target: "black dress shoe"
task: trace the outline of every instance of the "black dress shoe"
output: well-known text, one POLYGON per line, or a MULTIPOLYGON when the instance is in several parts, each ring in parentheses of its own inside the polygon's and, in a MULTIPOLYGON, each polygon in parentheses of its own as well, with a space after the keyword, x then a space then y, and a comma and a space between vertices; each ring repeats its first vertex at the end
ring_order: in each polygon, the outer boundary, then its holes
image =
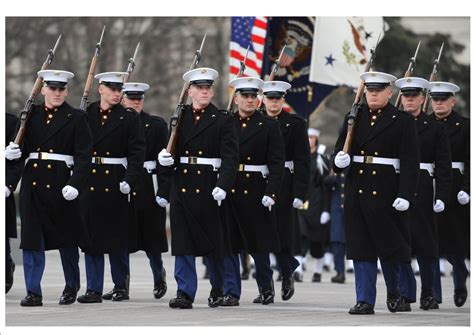
POLYGON ((171 308, 188 309, 192 309, 192 303, 193 301, 184 293, 178 290, 176 298, 171 299, 169 303, 169 307, 171 308))
POLYGON ((102 299, 107 300, 112 300, 112 297, 115 291, 115 286, 114 289, 113 289, 102 295, 102 299))
POLYGON ((13 284, 14 278, 15 264, 13 261, 11 266, 6 273, 5 284, 6 282, 6 293, 8 293, 11 288, 13 284))
POLYGON ((262 297, 260 293, 253 301, 253 303, 261 304, 262 302, 262 297))
POLYGON ((29 293, 25 298, 21 300, 20 305, 26 307, 31 307, 42 306, 42 296, 31 293, 29 293))
POLYGON ((231 294, 227 294, 229 295, 225 295, 222 302, 220 306, 224 306, 229 307, 239 306, 239 298, 238 298, 231 294))
POLYGON ((398 295, 388 295, 386 300, 386 304, 389 311, 393 313, 397 312, 400 304, 401 302, 401 297, 398 295))
POLYGON ((167 285, 166 281, 162 280, 155 282, 153 292, 155 299, 159 299, 163 297, 166 294, 167 290, 167 285))
POLYGON ((462 307, 465 303, 467 299, 467 289, 465 288, 461 289, 455 289, 454 298, 453 296, 454 302, 454 304, 458 307, 462 307))
POLYGON ((274 285, 273 280, 272 280, 269 287, 265 289, 262 289, 261 296, 261 302, 263 305, 267 305, 271 303, 274 303, 274 295, 275 297, 274 285))
POLYGON ((367 303, 360 301, 362 302, 357 302, 357 304, 351 308, 350 307, 349 314, 356 315, 369 315, 374 314, 374 306, 367 303))
POLYGON ((208 298, 208 306, 212 308, 214 308, 220 306, 222 303, 224 298, 223 289, 221 288, 212 288, 210 294, 210 295, 208 298))
POLYGON ((439 309, 439 305, 438 304, 433 296, 428 296, 424 297, 421 297, 420 300, 420 309, 426 310, 433 309, 439 309))
POLYGON ((130 300, 129 295, 126 289, 115 289, 111 300, 114 301, 119 301, 130 300))
POLYGON ((331 282, 334 283, 345 283, 345 275, 342 271, 342 273, 338 273, 334 276, 331 278, 331 282))
POLYGON ((69 305, 75 302, 76 300, 78 289, 74 288, 72 288, 66 285, 60 298, 59 303, 61 305, 69 305))
POLYGON ((292 275, 289 279, 283 279, 282 281, 282 285, 281 292, 282 300, 286 301, 290 299, 294 294, 295 291, 294 286, 294 279, 292 275))
POLYGON ((293 274, 294 280, 297 282, 302 282, 303 280, 303 274, 300 272, 295 271, 293 274))
POLYGON ((91 290, 87 290, 85 294, 78 297, 77 300, 80 303, 102 303, 102 295, 99 293, 91 290))
POLYGON ((321 274, 317 273, 314 273, 312 278, 312 282, 321 282, 321 274))
POLYGON ((411 308, 409 300, 405 297, 401 296, 400 299, 400 301, 396 311, 399 312, 410 312, 411 310, 411 308))

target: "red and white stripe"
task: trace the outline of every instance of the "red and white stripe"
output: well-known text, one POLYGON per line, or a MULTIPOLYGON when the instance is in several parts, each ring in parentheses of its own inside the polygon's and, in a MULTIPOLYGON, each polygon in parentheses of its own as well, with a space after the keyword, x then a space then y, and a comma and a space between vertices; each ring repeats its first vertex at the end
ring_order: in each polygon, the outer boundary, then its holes
MULTIPOLYGON (((260 77, 263 63, 263 55, 266 35, 267 33, 267 17, 255 17, 254 25, 251 30, 251 41, 253 50, 249 50, 247 57, 246 64, 245 76, 253 76, 260 77)), ((240 62, 244 59, 247 48, 247 46, 242 46, 235 42, 231 41, 230 44, 230 70, 229 79, 231 80, 236 77, 240 70, 240 62)))

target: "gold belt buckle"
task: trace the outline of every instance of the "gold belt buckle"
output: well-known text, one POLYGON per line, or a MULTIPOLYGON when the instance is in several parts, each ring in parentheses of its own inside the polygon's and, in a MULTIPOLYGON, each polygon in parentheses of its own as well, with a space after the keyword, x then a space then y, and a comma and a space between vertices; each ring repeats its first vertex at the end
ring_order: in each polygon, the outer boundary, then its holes
POLYGON ((97 164, 103 164, 103 157, 94 157, 94 163, 97 164))
POLYGON ((245 171, 245 165, 243 164, 239 164, 238 171, 240 172, 245 171))
POLYGON ((37 157, 41 160, 48 160, 48 153, 44 152, 40 152, 38 156, 40 157, 37 157))
POLYGON ((364 156, 364 163, 368 164, 372 164, 373 162, 373 156, 364 156))
POLYGON ((188 157, 188 164, 197 164, 197 157, 188 157))

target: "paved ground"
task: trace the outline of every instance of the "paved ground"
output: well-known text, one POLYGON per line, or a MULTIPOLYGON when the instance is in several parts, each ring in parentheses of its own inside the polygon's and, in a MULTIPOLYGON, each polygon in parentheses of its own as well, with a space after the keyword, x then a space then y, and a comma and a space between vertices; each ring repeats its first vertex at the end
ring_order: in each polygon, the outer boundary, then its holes
MULTIPOLYGON (((142 252, 131 256, 131 300, 126 302, 115 302, 105 301, 101 304, 85 305, 77 303, 69 306, 58 306, 58 300, 64 285, 58 252, 47 252, 47 263, 43 283, 44 307, 26 308, 19 305, 20 300, 25 296, 22 265, 18 263, 13 288, 6 297, 5 320, 7 328, 11 326, 372 326, 470 326, 470 298, 463 308, 456 308, 452 301, 453 286, 451 277, 443 277, 443 301, 440 310, 427 312, 419 309, 418 304, 412 304, 412 313, 389 313, 385 306, 385 292, 383 278, 379 275, 378 288, 379 296, 376 305, 376 314, 372 316, 351 316, 346 312, 354 303, 354 276, 348 273, 346 284, 330 284, 330 278, 334 273, 324 273, 322 283, 310 283, 312 272, 306 271, 303 283, 296 283, 296 295, 289 301, 283 302, 279 296, 280 283, 276 283, 277 295, 275 304, 267 306, 258 305, 251 303, 257 292, 254 280, 243 281, 243 293, 240 307, 211 309, 207 307, 207 298, 210 288, 208 281, 200 279, 197 297, 192 310, 173 310, 168 307, 168 300, 175 296, 176 284, 172 276, 174 260, 168 253, 164 258, 165 267, 168 271, 168 293, 161 300, 155 300, 152 295, 152 278, 146 257, 142 252)), ((112 287, 109 268, 107 264, 105 290, 112 287)), ((84 263, 81 255, 81 280, 85 287, 84 263)), ((204 270, 200 259, 197 259, 198 273, 201 278, 204 270)), ((456 328, 460 331, 473 333, 467 328, 456 328)))

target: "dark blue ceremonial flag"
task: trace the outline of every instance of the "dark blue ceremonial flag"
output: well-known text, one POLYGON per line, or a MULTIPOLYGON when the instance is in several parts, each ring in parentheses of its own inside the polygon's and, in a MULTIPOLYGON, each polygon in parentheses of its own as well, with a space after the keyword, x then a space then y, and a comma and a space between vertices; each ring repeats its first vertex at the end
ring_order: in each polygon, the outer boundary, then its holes
POLYGON ((315 83, 309 81, 315 17, 268 17, 267 37, 265 45, 262 69, 262 79, 268 79, 273 63, 279 56, 283 46, 287 45, 281 66, 274 79, 289 82, 292 86, 286 97, 286 101, 291 110, 308 119, 310 115, 319 105, 337 86, 326 85, 315 83))

